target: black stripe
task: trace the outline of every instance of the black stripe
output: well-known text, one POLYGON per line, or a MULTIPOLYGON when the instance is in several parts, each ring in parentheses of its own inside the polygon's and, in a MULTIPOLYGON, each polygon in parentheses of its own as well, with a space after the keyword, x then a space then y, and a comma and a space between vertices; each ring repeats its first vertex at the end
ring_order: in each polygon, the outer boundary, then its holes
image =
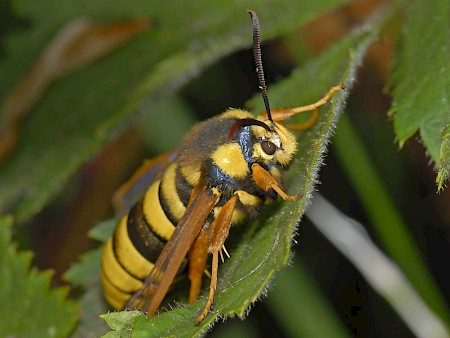
POLYGON ((170 222, 176 226, 178 222, 178 218, 177 220, 174 215, 170 212, 170 208, 169 207, 170 201, 167 201, 162 192, 162 184, 160 184, 158 194, 159 201, 163 211, 165 215, 170 222))
MULTIPOLYGON (((154 236, 158 239, 159 239, 160 242, 165 244, 168 241, 158 233, 152 230, 152 227, 150 223, 148 218, 151 218, 151 215, 146 215, 143 211, 143 206, 142 209, 143 220, 147 225, 149 229, 149 230, 152 234, 154 236)), ((158 201, 160 204, 161 206, 161 200, 158 192, 158 201)), ((165 215, 167 216, 165 211, 163 210, 165 215)), ((173 222, 172 224, 174 224, 173 222)), ((143 203, 143 200, 142 201, 143 203)))
POLYGON ((116 260, 123 270, 136 279, 141 280, 143 280, 137 276, 131 271, 130 271, 123 265, 116 252, 116 242, 118 241, 118 237, 117 232, 118 227, 117 227, 113 234, 112 241, 112 248, 115 260, 116 260))
POLYGON ((165 244, 165 240, 157 234, 151 230, 144 216, 142 199, 131 209, 128 215, 127 226, 128 235, 133 245, 144 258, 151 262, 155 262, 162 250, 165 244))
POLYGON ((175 184, 178 195, 184 206, 187 206, 190 197, 192 192, 192 187, 187 181, 181 172, 179 166, 177 166, 176 171, 175 184))

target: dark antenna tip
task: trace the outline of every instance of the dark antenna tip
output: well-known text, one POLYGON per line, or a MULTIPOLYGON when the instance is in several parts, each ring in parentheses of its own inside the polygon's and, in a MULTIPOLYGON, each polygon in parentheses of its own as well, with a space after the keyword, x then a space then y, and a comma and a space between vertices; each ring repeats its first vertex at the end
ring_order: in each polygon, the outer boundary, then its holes
POLYGON ((250 15, 252 20, 253 34, 253 55, 256 68, 256 72, 258 77, 259 84, 259 88, 263 97, 264 102, 266 110, 269 120, 273 122, 271 114, 270 106, 267 93, 267 88, 265 82, 264 72, 262 62, 261 53, 261 49, 260 26, 258 17, 256 13, 252 10, 246 10, 250 15))

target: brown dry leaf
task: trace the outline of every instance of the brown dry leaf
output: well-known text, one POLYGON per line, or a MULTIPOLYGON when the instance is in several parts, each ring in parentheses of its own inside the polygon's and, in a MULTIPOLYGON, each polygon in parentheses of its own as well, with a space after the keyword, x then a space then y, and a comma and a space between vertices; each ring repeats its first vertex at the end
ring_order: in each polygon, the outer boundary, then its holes
POLYGON ((84 18, 78 18, 65 25, 47 45, 30 68, 11 91, 4 101, 0 111, 0 162, 6 158, 14 146, 18 138, 20 127, 22 121, 53 81, 69 73, 82 68, 107 55, 142 31, 149 27, 149 21, 143 19, 104 24, 95 24, 84 18))

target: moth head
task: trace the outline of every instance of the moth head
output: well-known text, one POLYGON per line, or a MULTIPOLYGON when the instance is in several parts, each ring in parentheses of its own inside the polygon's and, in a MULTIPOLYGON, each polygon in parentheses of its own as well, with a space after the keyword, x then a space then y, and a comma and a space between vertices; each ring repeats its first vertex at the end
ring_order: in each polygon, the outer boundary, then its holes
POLYGON ((264 120, 264 116, 257 119, 269 126, 269 129, 263 128, 255 125, 251 128, 256 140, 253 151, 253 156, 266 164, 268 164, 273 161, 282 166, 286 166, 290 164, 297 149, 297 142, 295 136, 285 127, 280 123, 274 122, 271 120, 264 120))
POLYGON ((250 118, 242 118, 237 120, 232 126, 228 135, 228 141, 232 138, 240 128, 246 127, 250 127, 252 135, 253 145, 252 157, 256 159, 256 161, 268 165, 274 162, 282 166, 286 166, 289 165, 297 148, 297 142, 295 136, 281 124, 270 119, 262 115, 256 119, 250 118))

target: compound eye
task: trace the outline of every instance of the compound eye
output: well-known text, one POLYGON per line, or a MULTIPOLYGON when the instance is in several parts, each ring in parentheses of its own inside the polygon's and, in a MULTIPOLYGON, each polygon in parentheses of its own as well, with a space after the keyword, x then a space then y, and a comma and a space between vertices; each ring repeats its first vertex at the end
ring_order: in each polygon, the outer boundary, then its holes
POLYGON ((277 148, 275 144, 269 141, 265 140, 266 141, 262 141, 261 144, 262 150, 268 155, 272 155, 276 152, 277 148))

